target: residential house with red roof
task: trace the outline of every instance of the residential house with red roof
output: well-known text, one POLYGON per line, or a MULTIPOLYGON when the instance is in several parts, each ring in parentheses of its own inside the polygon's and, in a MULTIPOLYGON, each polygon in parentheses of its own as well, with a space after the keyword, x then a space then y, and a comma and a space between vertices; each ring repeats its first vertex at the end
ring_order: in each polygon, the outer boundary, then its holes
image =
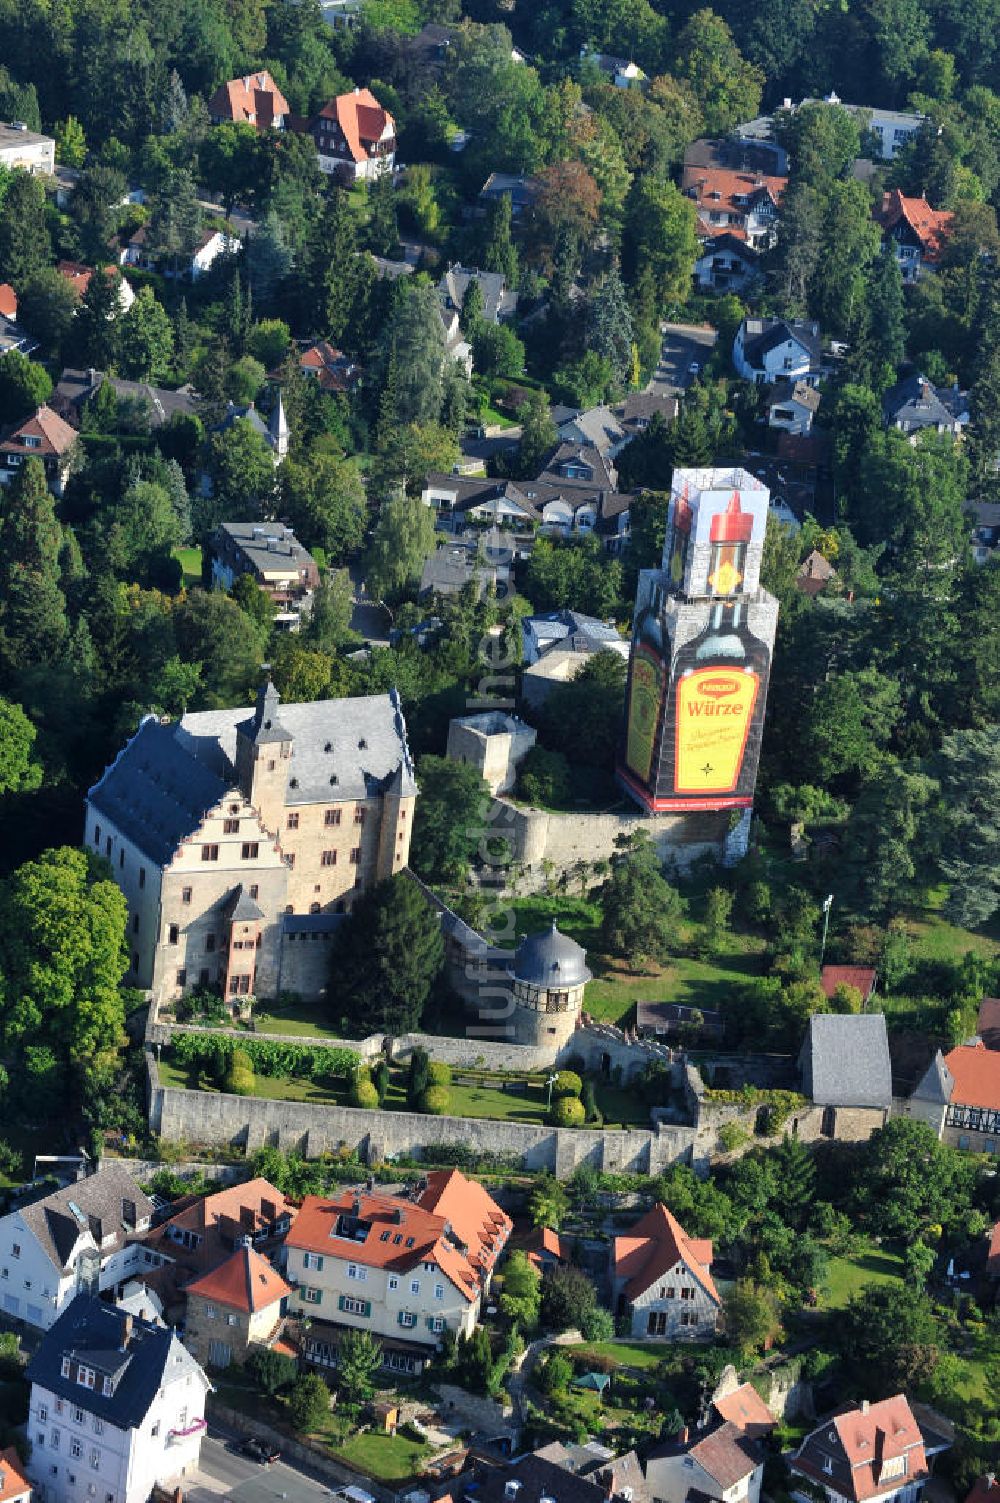
POLYGON ((974 1044, 958 1046, 945 1055, 939 1051, 911 1095, 907 1105, 908 1114, 928 1123, 942 1141, 953 1147, 992 1154, 1000 1153, 1000 1051, 986 1048, 981 1041, 974 1044))
MULTIPOLYGON (((64 259, 58 262, 56 269, 76 292, 81 299, 85 296, 94 273, 94 268, 78 262, 64 259)), ((128 281, 118 273, 117 268, 107 265, 104 269, 105 275, 112 279, 118 278, 118 299, 121 311, 125 312, 130 308, 135 300, 135 295, 128 281)))
POLYGON ((185 1345, 201 1364, 225 1369, 231 1364, 242 1365, 253 1346, 271 1345, 280 1333, 287 1300, 293 1291, 265 1257, 244 1242, 222 1264, 197 1278, 186 1287, 187 1307, 185 1345))
POLYGON ((614 1238, 612 1258, 612 1288, 615 1313, 620 1317, 630 1317, 632 1336, 700 1340, 716 1332, 722 1303, 710 1272, 714 1249, 710 1240, 689 1238, 667 1207, 661 1203, 653 1207, 626 1235, 614 1238))
POLYGON ((42 461, 49 487, 55 496, 61 496, 70 471, 73 450, 77 437, 76 431, 48 406, 42 405, 29 417, 8 431, 0 443, 0 485, 10 485, 28 458, 34 457, 42 461))
POLYGON ((328 102, 314 119, 309 128, 315 142, 321 170, 337 177, 347 184, 376 178, 381 172, 393 170, 396 145, 396 132, 394 118, 378 101, 368 88, 357 88, 352 92, 337 96, 328 102))
POLYGON ((943 248, 951 232, 954 216, 951 212, 932 209, 925 196, 907 198, 898 188, 884 193, 881 203, 872 213, 883 232, 883 244, 893 246, 905 283, 915 282, 926 267, 933 269, 939 264, 943 248))
POLYGON ((833 965, 827 964, 822 967, 820 979, 821 988, 828 999, 834 1001, 838 986, 848 986, 860 992, 863 1005, 867 1004, 875 990, 876 980, 876 970, 870 967, 847 965, 833 965))
POLYGON ((344 392, 352 390, 359 384, 361 377, 360 369, 350 358, 328 341, 323 340, 315 343, 302 350, 299 356, 299 368, 303 375, 315 380, 325 391, 344 392))
POLYGON ((764 1467, 763 1439, 776 1427, 774 1418, 752 1386, 745 1383, 712 1400, 713 1413, 702 1430, 690 1441, 686 1427, 678 1436, 654 1449, 647 1457, 646 1476, 650 1494, 662 1503, 688 1503, 693 1498, 713 1499, 720 1503, 759 1503, 764 1467))
POLYGON ((755 272, 759 255, 773 245, 781 204, 787 185, 787 177, 766 174, 753 170, 740 170, 712 163, 684 165, 680 188, 696 204, 701 252, 694 269, 697 285, 723 290, 739 290, 755 272))
POLYGON ((806 1436, 790 1460, 793 1498, 812 1499, 816 1485, 824 1491, 830 1503, 917 1503, 930 1474, 927 1452, 945 1450, 949 1440, 932 1429, 923 1429, 905 1395, 899 1394, 876 1403, 862 1402, 830 1417, 806 1436), (795 1487, 796 1478, 812 1485, 808 1493, 795 1487))
POLYGON ((246 123, 255 126, 258 131, 269 129, 283 130, 291 108, 267 69, 225 82, 215 91, 208 104, 211 123, 217 125, 224 123, 246 123))
POLYGON ((0 283, 0 316, 16 321, 18 303, 17 296, 12 286, 7 283, 0 283))
POLYGON ((431 1173, 415 1198, 347 1189, 335 1196, 306 1196, 287 1241, 287 1277, 296 1289, 291 1309, 312 1321, 304 1346, 305 1359, 319 1366, 335 1366, 337 1345, 344 1329, 363 1329, 380 1338, 384 1365, 395 1371, 418 1374, 439 1346, 446 1331, 467 1336, 474 1329, 498 1259, 508 1239, 512 1222, 481 1185, 454 1170, 431 1173))
POLYGON ((5 1503, 30 1503, 32 1486, 25 1474, 17 1450, 12 1446, 0 1451, 0 1498, 5 1503))

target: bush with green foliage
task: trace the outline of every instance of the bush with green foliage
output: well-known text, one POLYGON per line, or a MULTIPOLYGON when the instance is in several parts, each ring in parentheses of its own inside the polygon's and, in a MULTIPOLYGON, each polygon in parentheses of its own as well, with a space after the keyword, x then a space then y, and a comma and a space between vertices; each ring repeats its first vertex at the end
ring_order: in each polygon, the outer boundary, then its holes
POLYGON ((411 1106, 416 1107, 421 1097, 430 1083, 430 1058, 426 1049, 418 1046, 410 1055, 407 1088, 408 1101, 411 1106))
POLYGON ((356 1072, 351 1087, 351 1102, 353 1106, 364 1109, 371 1110, 377 1109, 380 1104, 379 1093, 367 1069, 363 1069, 356 1072))
POLYGON ((294 1429, 301 1434, 312 1433, 319 1429, 329 1412, 330 1394, 326 1384, 318 1374, 307 1374, 298 1378, 289 1394, 287 1402, 289 1418, 294 1429))
POLYGON ((583 1087, 583 1082, 579 1074, 571 1070, 565 1069, 557 1072, 552 1089, 553 1100, 565 1097, 580 1097, 583 1087))
POLYGON ((592 1282, 581 1269, 571 1266, 553 1268, 543 1279, 540 1314, 542 1325, 549 1330, 559 1332, 571 1329, 580 1329, 597 1303, 596 1291, 592 1282))
POLYGON ((549 1114, 552 1125, 562 1128, 572 1128, 582 1126, 586 1118, 586 1112, 582 1101, 573 1096, 565 1096, 554 1101, 549 1114))
POLYGON ((253 1095, 255 1083, 253 1064, 247 1051, 240 1047, 235 1047, 232 1051, 224 1081, 224 1088, 227 1093, 242 1096, 253 1095))
POLYGON ((452 1071, 450 1065, 442 1061, 432 1061, 428 1068, 428 1084, 434 1087, 449 1088, 452 1082, 452 1071))
POLYGON ((251 1350, 246 1361, 246 1370, 262 1393, 271 1397, 290 1387, 295 1382, 298 1372, 297 1362, 293 1357, 270 1348, 255 1345, 251 1350))
POLYGON ((450 1107, 450 1092, 446 1087, 430 1085, 422 1094, 419 1100, 419 1108, 425 1114, 438 1116, 447 1115, 450 1107))

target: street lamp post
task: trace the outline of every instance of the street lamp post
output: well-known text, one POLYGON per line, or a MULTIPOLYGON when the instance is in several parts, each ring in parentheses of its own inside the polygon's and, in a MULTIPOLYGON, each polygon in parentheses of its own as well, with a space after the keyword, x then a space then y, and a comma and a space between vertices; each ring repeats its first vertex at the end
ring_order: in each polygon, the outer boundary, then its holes
POLYGON ((823 909, 824 919, 822 940, 821 944, 820 965, 822 966, 827 938, 830 912, 835 897, 831 894, 829 894, 823 904, 823 909))
POLYGON ((548 1088, 547 1110, 551 1110, 552 1092, 553 1088, 558 1078, 557 1074, 553 1074, 547 1079, 546 1084, 548 1088))

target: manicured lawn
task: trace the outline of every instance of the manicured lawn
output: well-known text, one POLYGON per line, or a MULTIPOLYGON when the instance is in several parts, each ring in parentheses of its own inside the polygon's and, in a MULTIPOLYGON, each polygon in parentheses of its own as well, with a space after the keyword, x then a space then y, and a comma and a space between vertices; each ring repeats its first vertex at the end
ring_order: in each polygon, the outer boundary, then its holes
POLYGON ((282 1007, 270 1007, 265 1011, 254 1011, 254 1020, 256 1031, 263 1034, 285 1034, 305 1038, 323 1038, 338 1037, 336 1031, 329 1026, 321 1007, 302 1001, 282 1007))
POLYGON ((643 1370, 652 1369, 677 1349, 669 1343, 645 1343, 621 1341, 610 1341, 597 1343, 573 1345, 567 1348, 569 1354, 611 1358, 622 1366, 643 1370))
POLYGON ((961 1369, 953 1386, 956 1398, 967 1403, 981 1402, 995 1404, 996 1393, 987 1376, 987 1369, 994 1369, 1000 1361, 1000 1336, 983 1327, 979 1332, 963 1332, 960 1337, 952 1340, 951 1349, 958 1359, 961 1369))
POLYGON ((353 1435, 333 1446, 334 1453, 351 1465, 379 1480, 390 1482, 404 1480, 416 1474, 431 1450, 426 1444, 397 1435, 393 1436, 373 1431, 366 1433, 353 1435))
POLYGON ((829 1263, 826 1282, 821 1298, 821 1305, 832 1310, 845 1308, 852 1296, 871 1284, 883 1284, 901 1281, 903 1276, 903 1257, 898 1254, 872 1248, 850 1257, 832 1258, 829 1263))
MULTIPOLYGON (((548 1092, 544 1076, 523 1076, 527 1089, 523 1094, 497 1089, 487 1084, 451 1084, 449 1115, 526 1123, 541 1125, 547 1120, 548 1092)), ((599 1084, 597 1088, 597 1104, 609 1127, 616 1128, 623 1124, 645 1126, 649 1124, 649 1107, 633 1092, 627 1092, 610 1085, 599 1084)), ((386 1104, 388 1110, 409 1110, 406 1095, 406 1076, 394 1072, 386 1104)))
POLYGON ((969 950, 977 954, 992 957, 1000 951, 1000 930, 996 917, 980 931, 969 931, 949 922, 939 911, 947 891, 942 887, 931 892, 925 906, 907 915, 907 926, 910 931, 914 958, 934 960, 959 959, 969 950))
POLYGON ((180 561, 183 572, 183 585, 185 589, 200 586, 202 577, 202 550, 198 547, 175 547, 172 551, 172 556, 180 561))
MULTIPOLYGON (((346 1083, 342 1077, 323 1077, 313 1080, 284 1076, 267 1077, 256 1074, 252 1094, 258 1098, 341 1105, 348 1104, 346 1083)), ((198 1089, 198 1073, 175 1065, 162 1057, 158 1066, 162 1086, 198 1089)))

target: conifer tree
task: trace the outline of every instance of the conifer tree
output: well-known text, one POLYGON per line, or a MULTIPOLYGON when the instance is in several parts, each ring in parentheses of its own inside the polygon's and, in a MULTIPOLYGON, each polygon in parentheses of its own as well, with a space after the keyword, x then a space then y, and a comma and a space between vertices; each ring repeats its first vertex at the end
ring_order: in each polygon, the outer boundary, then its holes
POLYGON ((0 661, 9 669, 27 668, 37 663, 56 660, 65 643, 68 629, 65 597, 62 590, 59 563, 62 535, 41 461, 32 457, 26 460, 6 496, 0 532, 0 661))

